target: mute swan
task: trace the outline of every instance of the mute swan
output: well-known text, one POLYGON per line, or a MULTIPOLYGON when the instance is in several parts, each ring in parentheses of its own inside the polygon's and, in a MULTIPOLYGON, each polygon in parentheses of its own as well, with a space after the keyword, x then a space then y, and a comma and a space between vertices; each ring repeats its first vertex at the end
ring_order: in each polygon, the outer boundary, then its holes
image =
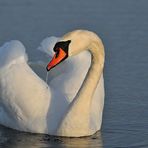
MULTIPOLYGON (((90 52, 91 61, 91 65, 82 84, 82 86, 78 81, 78 85, 81 85, 79 89, 76 84, 72 83, 68 83, 76 80, 72 79, 77 70, 75 67, 70 68, 74 71, 67 76, 66 69, 49 83, 49 86, 40 78, 36 75, 27 63, 27 57, 24 46, 18 41, 12 41, 3 45, 0 49, 0 57, 1 61, 0 66, 0 124, 17 130, 35 133, 44 133, 58 136, 75 137, 88 136, 93 134, 101 128, 103 107, 104 105, 104 85, 103 78, 104 56, 104 48, 102 43, 98 36, 94 33, 89 31, 83 30, 75 30, 63 36, 56 44, 54 48, 55 54, 52 59, 50 63, 46 67, 48 71, 55 68, 55 71, 58 66, 62 68, 65 58, 69 66, 71 63, 67 61, 74 58, 76 58, 86 50, 90 52), (69 95, 63 88, 61 92, 61 86, 68 87, 71 89, 76 88, 75 95, 69 95), (66 83, 66 78, 70 78, 70 82, 66 83), (61 83, 66 84, 62 86, 61 83), (72 57, 69 59, 67 58, 72 57)), ((89 57, 87 52, 85 52, 86 57, 89 57)), ((78 61, 83 63, 83 57, 82 62, 80 58, 78 61)), ((77 62, 77 66, 82 65, 77 62)), ((82 66, 80 70, 83 70, 82 66)), ((71 70, 68 68, 69 72, 71 70)))

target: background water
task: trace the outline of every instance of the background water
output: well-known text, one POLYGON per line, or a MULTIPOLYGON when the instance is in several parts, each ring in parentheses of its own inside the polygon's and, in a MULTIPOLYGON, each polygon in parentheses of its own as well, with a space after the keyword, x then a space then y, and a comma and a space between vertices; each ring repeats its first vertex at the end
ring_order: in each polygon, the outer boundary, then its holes
POLYGON ((106 55, 106 60, 104 73, 105 75, 105 88, 106 92, 102 131, 91 137, 85 138, 75 138, 77 139, 52 137, 45 135, 22 133, 2 127, 0 127, 0 147, 26 147, 31 148, 36 147, 85 147, 83 148, 90 147, 138 147, 148 147, 148 79, 148 0, 108 0, 104 1, 98 0, 84 0, 74 1, 66 0, 62 1, 56 0, 12 0, 14 1, 6 0, 0 0, 0 45, 7 41, 14 39, 17 39, 23 42, 27 49, 27 51, 30 60, 34 60, 38 57, 36 49, 43 38, 53 35, 60 36, 72 30, 81 28, 95 31, 102 39, 105 45, 106 55))

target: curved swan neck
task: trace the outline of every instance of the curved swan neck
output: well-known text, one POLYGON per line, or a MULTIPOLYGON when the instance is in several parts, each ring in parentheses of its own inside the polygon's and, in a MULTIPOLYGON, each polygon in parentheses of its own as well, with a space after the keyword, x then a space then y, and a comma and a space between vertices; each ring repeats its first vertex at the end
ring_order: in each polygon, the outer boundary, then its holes
MULTIPOLYGON (((77 54, 80 52, 87 50, 91 53, 91 65, 84 80, 82 85, 77 94, 71 103, 64 118, 61 122, 57 132, 58 136, 63 134, 67 136, 75 136, 78 134, 80 135, 84 135, 86 134, 86 130, 90 128, 90 112, 92 99, 98 83, 102 74, 104 63, 104 49, 103 45, 101 41, 94 33, 86 31, 87 32, 83 31, 83 41, 82 41, 81 37, 78 36, 78 40, 83 42, 84 43, 82 44, 76 44, 79 46, 73 46, 77 43, 75 42, 71 47, 71 49, 75 50, 72 47, 76 47, 78 51, 73 51, 71 52, 77 54), (71 135, 69 133, 69 132, 72 128, 73 132, 71 135)), ((90 135, 94 132, 93 129, 89 131, 89 135, 90 135)))
MULTIPOLYGON (((70 43, 69 50, 69 56, 73 56, 79 54, 79 53, 85 51, 83 50, 88 50, 91 54, 91 65, 85 78, 82 85, 73 101, 74 102, 77 100, 83 100, 83 97, 85 101, 86 103, 86 99, 84 98, 88 98, 89 97, 91 101, 92 96, 94 93, 94 92, 102 73, 104 65, 104 56, 105 58, 104 48, 103 44, 100 38, 94 33, 89 31, 83 30, 77 30, 72 32, 71 32, 63 36, 63 40, 71 40, 72 42, 70 43)), ((88 102, 90 102, 89 100, 88 102)))
POLYGON ((92 41, 89 47, 88 46, 89 50, 90 54, 91 52, 91 65, 86 76, 82 85, 76 96, 75 100, 80 99, 85 101, 86 104, 86 102, 90 103, 91 99, 93 96, 95 90, 97 86, 98 82, 99 81, 103 70, 104 62, 104 49, 102 44, 99 39, 98 42, 94 42, 92 41), (87 98, 90 98, 89 101, 87 98), (87 101, 85 100, 87 99, 87 101))

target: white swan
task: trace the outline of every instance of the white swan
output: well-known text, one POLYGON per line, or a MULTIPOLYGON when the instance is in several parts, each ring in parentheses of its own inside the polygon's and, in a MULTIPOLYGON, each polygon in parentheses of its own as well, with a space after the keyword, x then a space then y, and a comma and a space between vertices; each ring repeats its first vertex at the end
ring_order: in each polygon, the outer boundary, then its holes
MULTIPOLYGON (((74 55, 73 64, 77 65, 76 67, 72 67, 72 73, 66 73, 66 68, 59 74, 50 81, 49 86, 33 72, 27 63, 27 58, 24 47, 19 41, 11 41, 0 48, 0 58, 2 61, 0 64, 0 124, 4 125, 8 127, 22 131, 37 133, 44 133, 52 135, 72 137, 76 137, 92 135, 101 128, 103 107, 104 105, 104 91, 103 72, 102 74, 104 63, 104 47, 97 35, 91 32, 83 30, 77 30, 64 35, 56 45, 54 49, 56 53, 52 60, 47 67, 47 71, 54 67, 58 64, 65 59, 74 55), (81 55, 78 60, 75 59, 79 56, 78 53, 82 54, 84 50, 88 50, 91 54, 91 65, 83 82, 79 82, 78 85, 70 82, 75 82, 74 74, 79 74, 76 69, 79 65, 79 61, 84 63, 81 55), (74 88, 75 92, 70 90, 74 88), (71 93, 70 95, 67 90, 71 93), (79 89, 75 90, 75 88, 79 89)), ((72 64, 67 59, 64 63, 72 64)), ((62 63, 56 67, 64 67, 62 63)), ((85 52, 86 57, 90 56, 85 52)))

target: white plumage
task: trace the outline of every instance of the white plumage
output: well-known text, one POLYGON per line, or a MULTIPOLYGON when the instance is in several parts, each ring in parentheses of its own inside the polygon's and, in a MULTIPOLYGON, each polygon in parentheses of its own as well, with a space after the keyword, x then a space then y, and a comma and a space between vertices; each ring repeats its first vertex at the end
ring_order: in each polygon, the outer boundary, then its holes
MULTIPOLYGON (((68 34, 57 40, 64 41, 70 39, 71 41, 69 49, 69 58, 53 69, 49 74, 49 78, 50 80, 48 85, 34 72, 27 63, 27 56, 25 52, 25 49, 21 42, 17 41, 11 41, 3 45, 0 49, 0 124, 17 130, 36 133, 44 133, 52 135, 74 137, 87 136, 94 133, 100 129, 102 121, 102 115, 104 103, 104 88, 103 75, 102 71, 104 62, 104 51, 102 43, 98 37, 92 32, 81 30, 77 30, 68 34), (95 65, 94 67, 89 69, 90 65, 95 65), (93 56, 89 53, 90 50, 93 56), (91 86, 84 86, 88 84, 91 86)), ((47 53, 51 56, 54 53, 45 49, 48 47, 49 38, 48 38, 42 42, 40 49, 41 50, 47 53)))

